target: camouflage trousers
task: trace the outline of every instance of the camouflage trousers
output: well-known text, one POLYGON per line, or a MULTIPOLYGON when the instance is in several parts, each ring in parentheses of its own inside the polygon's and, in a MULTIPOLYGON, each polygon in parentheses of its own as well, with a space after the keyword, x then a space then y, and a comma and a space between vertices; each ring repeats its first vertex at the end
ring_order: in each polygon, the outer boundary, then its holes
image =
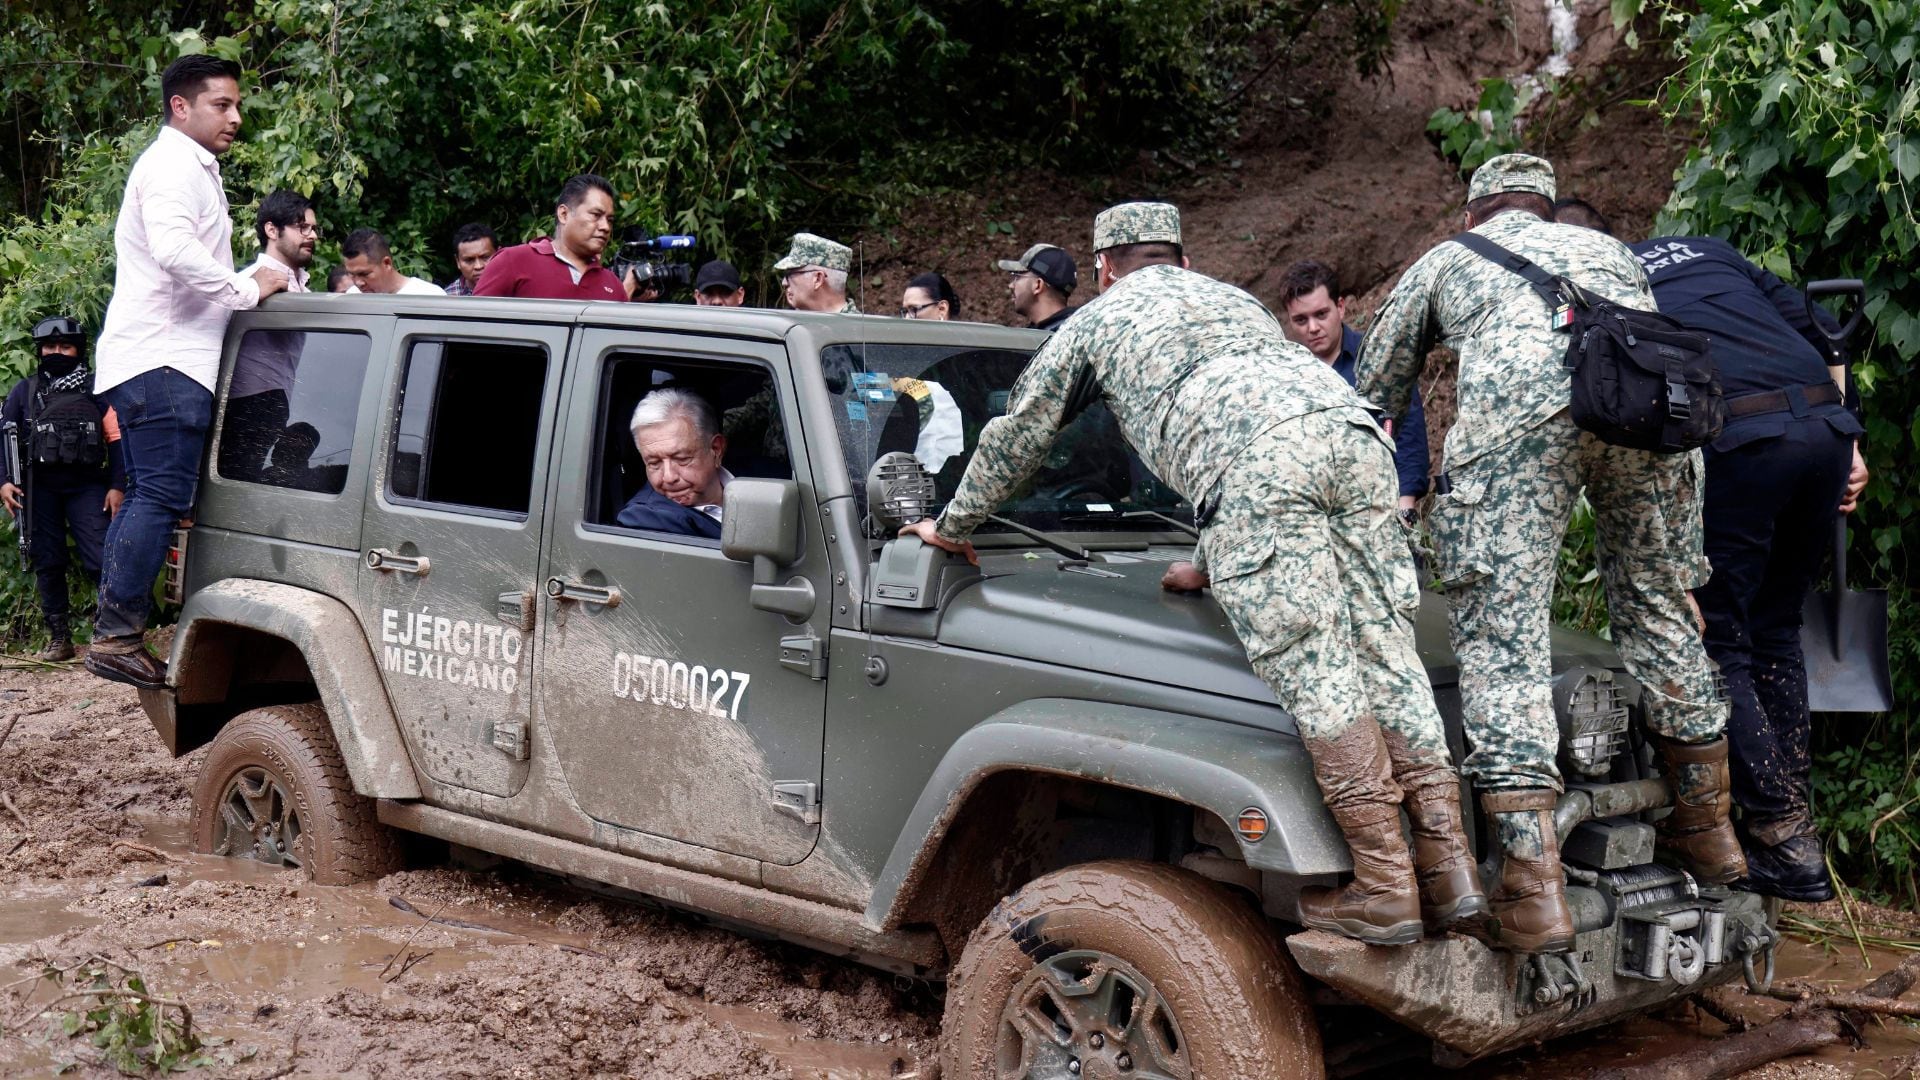
POLYGON ((1556 763, 1560 733, 1551 698, 1550 613, 1560 543, 1583 487, 1595 513, 1598 564, 1607 597, 1612 636, 1627 669, 1642 686, 1642 709, 1651 731, 1684 742, 1702 742, 1721 735, 1729 709, 1715 689, 1714 673, 1687 602, 1687 592, 1709 577, 1701 543, 1702 468, 1699 454, 1663 455, 1615 447, 1576 427, 1565 410, 1512 442, 1447 474, 1452 490, 1436 499, 1428 524, 1435 546, 1440 587, 1449 597, 1452 642, 1458 657, 1469 755, 1462 768, 1481 789, 1562 787, 1556 763))
MULTIPOLYGON (((1451 758, 1425 669, 1416 652, 1412 620, 1419 603, 1418 584, 1404 528, 1397 516, 1397 481, 1390 442, 1364 410, 1340 408, 1301 416, 1270 430, 1244 449, 1221 480, 1220 503, 1202 538, 1212 589, 1259 674, 1293 717, 1303 739, 1313 742, 1338 738, 1354 723, 1377 723, 1395 746, 1395 766, 1430 764, 1451 768, 1451 758)), ((1339 804, 1350 792, 1323 789, 1329 804, 1339 804)))

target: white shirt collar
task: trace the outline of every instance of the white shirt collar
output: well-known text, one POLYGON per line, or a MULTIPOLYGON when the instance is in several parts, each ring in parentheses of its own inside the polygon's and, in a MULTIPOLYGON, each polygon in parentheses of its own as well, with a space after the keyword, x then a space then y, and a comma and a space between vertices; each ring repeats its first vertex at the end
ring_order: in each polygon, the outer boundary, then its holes
MULTIPOLYGON (((692 508, 717 520, 722 520, 723 505, 718 503, 710 504, 697 504, 692 508)), ((723 491, 735 478, 731 472, 722 467, 719 471, 720 480, 723 491)))
POLYGON ((196 159, 203 167, 213 167, 217 173, 217 161, 213 154, 190 136, 168 124, 162 123, 160 138, 166 138, 171 136, 180 140, 186 148, 190 148, 196 159))
POLYGON ((281 271, 291 279, 299 282, 303 291, 308 281, 309 273, 306 269, 297 269, 286 264, 276 258, 263 249, 258 255, 255 261, 255 266, 263 266, 281 271))

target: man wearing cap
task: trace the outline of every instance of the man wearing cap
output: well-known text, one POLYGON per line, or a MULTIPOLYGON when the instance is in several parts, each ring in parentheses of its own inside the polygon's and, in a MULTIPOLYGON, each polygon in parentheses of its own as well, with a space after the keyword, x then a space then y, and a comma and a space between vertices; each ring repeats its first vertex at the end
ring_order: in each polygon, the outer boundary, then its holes
POLYGON ((1313 760, 1317 783, 1353 854, 1354 880, 1343 888, 1307 888, 1299 899, 1302 923, 1388 946, 1420 940, 1423 918, 1437 927, 1482 917, 1487 909, 1461 829, 1458 784, 1411 625, 1419 594, 1408 545, 1396 515, 1392 445, 1355 394, 1330 368, 1287 338, 1275 317, 1248 293, 1186 269, 1176 208, 1165 203, 1129 203, 1107 209, 1095 221, 1093 248, 1101 295, 1085 305, 1037 353, 1015 384, 1006 412, 983 428, 972 461, 943 515, 903 529, 949 551, 972 552, 966 537, 1044 461, 1057 434, 1091 398, 1105 401, 1149 469, 1197 505, 1199 565, 1177 564, 1162 579, 1167 588, 1195 591, 1210 584, 1256 669, 1290 713, 1313 760), (1415 825, 1413 858, 1400 828, 1402 794, 1415 825))
POLYGON ((997 267, 1009 274, 1008 292, 1015 312, 1027 320, 1034 329, 1053 331, 1075 311, 1067 302, 1077 283, 1077 267, 1071 256, 1060 247, 1044 243, 1031 246, 1018 260, 998 260, 997 267))
POLYGON ((859 309, 847 294, 847 280, 851 265, 852 250, 846 246, 814 234, 802 232, 792 236, 789 250, 772 268, 782 275, 784 296, 792 308, 803 311, 859 314, 859 309))
POLYGON ((742 307, 745 300, 745 290, 737 271, 731 263, 723 260, 712 260, 699 267, 694 280, 694 292, 696 305, 703 306, 742 307))
MULTIPOLYGON (((1701 471, 1699 454, 1662 455, 1611 445, 1576 427, 1570 416, 1571 382, 1563 361, 1569 338, 1524 278, 1457 243, 1443 242, 1408 268, 1377 316, 1359 356, 1359 392, 1394 415, 1405 409, 1429 349, 1444 344, 1459 355, 1458 419, 1448 434, 1429 527, 1435 541, 1440 588, 1447 593, 1471 753, 1465 763, 1506 855, 1492 901, 1499 940, 1523 952, 1565 951, 1574 944, 1574 926, 1565 901, 1553 815, 1561 780, 1555 762, 1561 736, 1551 696, 1550 604, 1561 537, 1583 488, 1597 518, 1599 568, 1606 587, 1614 643, 1641 690, 1641 711, 1676 793, 1675 811, 1662 825, 1661 843, 1701 879, 1727 883, 1745 872, 1739 846, 1728 824, 1726 716, 1695 621, 1689 590, 1707 582, 1701 527, 1701 471)), ((1548 161, 1513 153, 1487 161, 1472 176, 1465 215, 1468 229, 1623 306, 1654 309, 1648 279, 1631 250, 1605 234, 1552 221, 1554 175, 1548 161)))

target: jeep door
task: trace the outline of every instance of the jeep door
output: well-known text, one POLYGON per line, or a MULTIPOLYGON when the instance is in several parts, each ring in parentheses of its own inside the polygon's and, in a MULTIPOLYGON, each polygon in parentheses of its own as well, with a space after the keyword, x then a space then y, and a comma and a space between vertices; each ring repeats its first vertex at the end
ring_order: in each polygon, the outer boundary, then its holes
POLYGON ((361 611, 404 736, 422 777, 447 787, 506 797, 517 793, 528 776, 533 621, 539 584, 542 514, 554 416, 569 328, 559 325, 404 320, 396 331, 398 350, 380 433, 381 468, 369 490, 362 538, 361 611))
POLYGON ((717 529, 650 489, 629 423, 641 398, 661 387, 683 388, 713 407, 727 443, 722 464, 735 475, 799 480, 803 507, 815 506, 780 344, 632 330, 582 329, 566 393, 546 576, 541 712, 574 800, 598 822, 783 865, 805 859, 816 839, 825 704, 824 655, 832 593, 817 512, 804 512, 802 556, 780 579, 810 581, 818 601, 810 617, 791 619, 750 606, 751 568, 721 554, 717 529))

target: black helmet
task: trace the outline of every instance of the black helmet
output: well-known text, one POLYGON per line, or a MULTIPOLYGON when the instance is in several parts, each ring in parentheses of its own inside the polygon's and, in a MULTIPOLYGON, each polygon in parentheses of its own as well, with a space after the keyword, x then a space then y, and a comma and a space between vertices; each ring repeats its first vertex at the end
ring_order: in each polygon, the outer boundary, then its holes
POLYGON ((81 324, 70 316, 60 315, 46 318, 35 325, 32 335, 37 351, 48 343, 68 342, 85 347, 85 331, 81 324))

